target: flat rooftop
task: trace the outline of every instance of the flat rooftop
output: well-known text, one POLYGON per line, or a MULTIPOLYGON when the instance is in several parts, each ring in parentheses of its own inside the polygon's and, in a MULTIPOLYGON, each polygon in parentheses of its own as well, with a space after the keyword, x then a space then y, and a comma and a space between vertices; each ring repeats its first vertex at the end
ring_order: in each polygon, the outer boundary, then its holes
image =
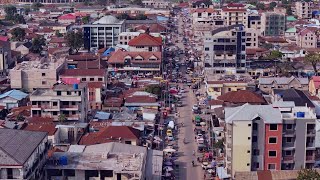
POLYGON ((43 69, 49 69, 53 70, 58 68, 59 67, 64 63, 64 59, 50 60, 51 59, 41 58, 37 58, 36 60, 30 61, 24 61, 16 65, 13 69, 14 70, 26 70, 43 69))

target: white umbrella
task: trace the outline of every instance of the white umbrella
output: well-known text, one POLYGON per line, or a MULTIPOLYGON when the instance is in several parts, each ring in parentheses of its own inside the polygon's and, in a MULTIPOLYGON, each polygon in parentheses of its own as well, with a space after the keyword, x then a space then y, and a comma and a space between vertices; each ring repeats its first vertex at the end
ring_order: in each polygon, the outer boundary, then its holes
POLYGON ((173 149, 168 148, 170 149, 165 149, 162 151, 172 153, 177 151, 173 149))

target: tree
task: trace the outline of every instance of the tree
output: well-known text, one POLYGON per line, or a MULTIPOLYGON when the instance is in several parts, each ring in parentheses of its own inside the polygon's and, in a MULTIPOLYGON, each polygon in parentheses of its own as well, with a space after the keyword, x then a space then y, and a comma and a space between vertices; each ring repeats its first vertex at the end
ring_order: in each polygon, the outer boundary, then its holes
POLYGON ((141 5, 142 5, 142 0, 132 0, 132 4, 141 5))
POLYGON ((264 10, 265 9, 265 5, 262 3, 257 3, 256 8, 259 10, 264 10))
POLYGON ((16 14, 15 15, 13 21, 16 23, 23 24, 27 23, 26 22, 23 16, 24 15, 16 14))
POLYGON ((38 11, 40 7, 41 7, 45 6, 39 2, 35 2, 37 3, 33 3, 31 6, 31 7, 34 11, 38 11))
POLYGON ((277 59, 281 59, 283 55, 284 54, 279 51, 275 50, 271 51, 270 54, 265 58, 268 59, 274 59, 272 60, 277 59))
POLYGON ((317 64, 318 65, 320 61, 320 54, 316 53, 308 53, 305 57, 305 62, 306 64, 310 64, 312 66, 315 73, 316 75, 318 72, 317 64))
POLYGON ((55 34, 57 37, 63 37, 63 34, 60 33, 58 29, 57 31, 56 29, 55 34))
POLYGON ((26 34, 24 29, 23 29, 19 27, 13 29, 11 34, 12 34, 14 40, 22 41, 24 38, 26 34))
POLYGON ((116 16, 118 18, 116 19, 125 20, 131 20, 132 18, 126 13, 122 13, 116 16))
POLYGON ((316 170, 312 169, 301 169, 298 173, 298 175, 297 180, 318 180, 320 179, 320 175, 316 170))
POLYGON ((82 23, 87 24, 88 24, 90 20, 90 16, 85 16, 83 17, 82 18, 82 23))
POLYGON ((81 31, 76 32, 72 31, 70 32, 68 32, 66 36, 67 41, 68 45, 71 49, 76 51, 76 53, 78 52, 83 45, 84 41, 83 43, 83 35, 81 31))
POLYGON ((222 140, 218 140, 217 142, 213 144, 213 148, 218 149, 223 149, 224 147, 224 143, 223 145, 224 142, 223 138, 222 140))
POLYGON ((143 14, 138 14, 135 19, 138 20, 146 20, 147 18, 147 16, 143 14))
POLYGON ((156 95, 159 96, 157 97, 161 96, 162 88, 160 85, 150 85, 146 87, 145 91, 156 95))
POLYGON ((43 49, 44 44, 45 46, 45 39, 42 37, 37 37, 33 39, 32 42, 32 46, 30 50, 34 53, 40 53, 43 49))
POLYGON ((5 19, 8 20, 13 20, 15 16, 15 15, 17 12, 17 11, 16 7, 12 6, 6 6, 4 11, 5 11, 6 14, 5 19))
POLYGON ((275 2, 271 2, 269 5, 269 10, 273 10, 277 5, 277 3, 275 2))
POLYGON ((58 120, 61 124, 62 123, 68 119, 66 118, 65 114, 61 114, 58 116, 58 120))
POLYGON ((21 122, 25 120, 25 117, 23 115, 19 114, 18 114, 16 118, 17 123, 18 122, 21 122))

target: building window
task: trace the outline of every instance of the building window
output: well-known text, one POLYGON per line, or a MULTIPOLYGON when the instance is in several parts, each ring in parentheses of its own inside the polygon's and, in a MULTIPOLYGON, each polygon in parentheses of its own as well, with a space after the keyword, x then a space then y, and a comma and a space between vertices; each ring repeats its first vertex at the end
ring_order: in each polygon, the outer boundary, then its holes
POLYGON ((268 153, 269 157, 276 157, 277 156, 277 152, 275 151, 269 151, 268 153))
POLYGON ((54 116, 58 115, 58 113, 59 112, 55 111, 53 113, 54 116))
POLYGON ((103 81, 103 78, 98 78, 98 81, 103 81))
POLYGON ((268 164, 268 170, 275 170, 276 168, 276 164, 268 164))
POLYGON ((292 156, 292 151, 285 151, 285 155, 288 156, 292 156))
POLYGON ((251 127, 251 124, 248 124, 248 127, 251 127))
POLYGON ((53 106, 57 106, 59 104, 57 102, 53 102, 53 106))
POLYGON ((250 166, 250 163, 247 163, 247 166, 250 166))
POLYGON ((42 73, 42 76, 46 76, 46 73, 42 73))
POLYGON ((205 51, 209 51, 209 47, 205 47, 205 51))
POLYGON ((277 142, 277 138, 275 137, 269 137, 269 144, 276 144, 277 142))
POLYGON ((257 142, 257 136, 253 136, 252 141, 253 142, 257 142))
POLYGON ((86 78, 81 78, 81 81, 84 82, 86 81, 86 78))
POLYGON ((42 81, 42 85, 46 85, 48 83, 46 81, 42 81))
POLYGON ((61 91, 57 91, 57 96, 61 96, 61 91))
POLYGON ((71 92, 69 91, 67 91, 67 95, 71 95, 71 92))
POLYGON ((291 124, 287 124, 286 127, 287 130, 292 130, 293 129, 293 125, 291 124))
POLYGON ((250 153, 250 150, 248 150, 247 153, 250 153))
POLYGON ((293 142, 293 138, 291 137, 287 137, 286 140, 287 143, 292 143, 293 142))
POLYGON ((258 149, 254 149, 253 151, 253 155, 256 156, 260 155, 259 154, 259 150, 258 149))
POLYGON ((94 78, 90 78, 90 81, 94 81, 94 78))
POLYGON ((269 129, 271 131, 277 131, 278 126, 276 125, 278 124, 270 124, 269 129))
POLYGON ((257 162, 253 163, 255 164, 255 168, 258 169, 259 167, 259 163, 257 162))

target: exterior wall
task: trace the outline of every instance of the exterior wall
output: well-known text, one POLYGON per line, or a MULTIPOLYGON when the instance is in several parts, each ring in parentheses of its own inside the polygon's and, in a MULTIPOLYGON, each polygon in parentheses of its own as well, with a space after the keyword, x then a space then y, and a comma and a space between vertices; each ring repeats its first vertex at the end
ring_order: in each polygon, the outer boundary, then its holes
POLYGON ((296 2, 295 5, 296 11, 296 15, 297 15, 299 19, 307 19, 311 18, 312 14, 311 10, 311 6, 312 6, 311 2, 296 2))
POLYGON ((12 108, 20 106, 19 105, 19 101, 13 98, 8 96, 9 97, 6 97, 2 99, 0 99, 0 104, 1 106, 5 106, 8 110, 12 108))
POLYGON ((165 9, 171 7, 171 3, 170 2, 162 1, 150 0, 146 0, 148 1, 142 1, 142 4, 145 6, 149 7, 158 8, 165 9))
POLYGON ((232 176, 234 176, 236 171, 244 171, 248 172, 251 171, 251 143, 252 133, 251 126, 248 125, 253 123, 250 121, 234 121, 232 127, 232 176))
POLYGON ((281 166, 282 150, 282 124, 277 124, 277 130, 270 130, 270 124, 266 124, 265 127, 265 145, 264 164, 264 170, 268 170, 268 165, 271 164, 275 164, 275 170, 281 170, 281 166), (271 137, 275 137, 277 140, 278 141, 274 144, 269 143, 269 138, 271 137), (269 157, 269 151, 276 151, 276 157, 269 157))
POLYGON ((87 94, 89 94, 89 98, 88 100, 90 104, 89 107, 89 109, 101 109, 102 107, 101 108, 102 103, 101 98, 101 88, 88 88, 89 93, 87 94))
POLYGON ((104 76, 68 76, 62 75, 58 78, 80 78, 81 82, 103 82, 105 85, 107 80, 107 75, 105 72, 104 76))
POLYGON ((319 92, 318 88, 315 87, 314 81, 312 78, 309 82, 309 90, 310 94, 314 96, 315 95, 319 96, 319 92))
POLYGON ((218 96, 222 95, 231 91, 244 90, 246 90, 247 86, 247 83, 233 83, 215 84, 210 84, 206 83, 206 91, 208 95, 214 98, 218 97, 218 96))
POLYGON ((294 88, 300 90, 304 90, 304 91, 308 90, 308 84, 303 84, 303 85, 299 82, 296 80, 294 80, 288 84, 276 84, 276 83, 265 85, 267 84, 259 84, 259 89, 264 92, 269 94, 272 93, 272 89, 287 89, 294 88))
POLYGON ((251 149, 252 155, 251 170, 254 171, 259 170, 263 170, 264 168, 264 162, 265 144, 265 134, 266 136, 264 120, 260 118, 259 121, 257 118, 253 120, 252 129, 252 151, 251 149), (257 127, 255 131, 254 126, 257 125, 257 127), (254 142, 254 138, 256 138, 257 142, 254 142))
POLYGON ((152 48, 151 52, 157 52, 161 51, 161 46, 139 46, 133 47, 135 46, 130 46, 129 49, 129 51, 134 52, 148 52, 150 51, 149 48, 152 48))
POLYGON ((258 34, 259 36, 258 30, 257 30, 253 28, 250 28, 246 29, 246 47, 249 48, 258 48, 258 34))
POLYGON ((285 15, 285 14, 274 13, 270 12, 264 12, 266 13, 262 13, 261 20, 261 25, 262 23, 261 30, 261 34, 265 36, 275 36, 284 35, 286 22, 285 15))
POLYGON ((318 39, 315 33, 312 33, 310 32, 304 35, 301 35, 300 33, 296 36, 297 38, 297 44, 299 47, 306 48, 317 48, 317 39, 318 39))
POLYGON ((248 17, 248 15, 246 11, 245 11, 239 10, 241 11, 222 11, 222 17, 225 21, 225 25, 228 26, 238 24, 242 24, 246 27, 247 27, 248 17))
POLYGON ((17 3, 20 4, 31 4, 37 2, 39 2, 43 4, 62 4, 71 3, 84 2, 84 0, 17 0, 17 3))
POLYGON ((0 48, 0 74, 5 75, 7 74, 8 69, 8 65, 12 63, 11 54, 10 43, 8 42, 4 42, 2 47, 1 45, 0 48))

